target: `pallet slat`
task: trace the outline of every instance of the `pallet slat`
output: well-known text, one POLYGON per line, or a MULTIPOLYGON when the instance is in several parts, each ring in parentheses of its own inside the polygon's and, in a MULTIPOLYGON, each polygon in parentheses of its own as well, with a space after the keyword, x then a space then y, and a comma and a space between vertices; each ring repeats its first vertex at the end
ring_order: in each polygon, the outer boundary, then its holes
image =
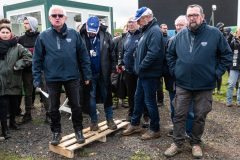
POLYGON ((104 121, 98 124, 99 126, 99 130, 97 131, 90 131, 90 127, 83 129, 83 133, 86 140, 85 139, 85 143, 81 144, 76 143, 75 133, 70 134, 63 137, 62 136, 61 142, 58 146, 54 146, 50 144, 49 143, 49 147, 50 151, 51 151, 69 158, 74 158, 74 151, 92 142, 97 140, 102 142, 106 142, 106 136, 111 133, 121 128, 127 127, 126 126, 130 123, 128 122, 123 122, 120 120, 114 120, 118 128, 116 130, 112 130, 108 129, 107 123, 108 122, 104 121))

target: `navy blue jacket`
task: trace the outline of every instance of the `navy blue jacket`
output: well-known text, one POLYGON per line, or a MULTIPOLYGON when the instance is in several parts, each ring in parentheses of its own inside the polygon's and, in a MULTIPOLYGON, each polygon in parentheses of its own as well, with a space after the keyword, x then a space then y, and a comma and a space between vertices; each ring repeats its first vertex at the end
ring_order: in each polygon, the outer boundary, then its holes
POLYGON ((142 35, 138 43, 137 51, 135 57, 135 63, 134 68, 136 73, 139 77, 140 78, 158 78, 162 76, 163 68, 164 48, 162 33, 161 34, 160 28, 155 17, 148 25, 144 27, 142 31, 142 35))
POLYGON ((221 32, 217 28, 209 26, 204 22, 203 22, 196 32, 191 32, 188 28, 184 29, 177 34, 173 39, 170 44, 168 48, 168 53, 166 56, 169 67, 170 73, 175 77, 176 81, 176 85, 180 87, 185 89, 194 91, 199 90, 209 90, 215 88, 216 80, 221 77, 232 62, 232 52, 226 40, 221 32))
POLYGON ((138 31, 137 29, 134 33, 128 32, 125 38, 125 40, 123 46, 123 65, 125 66, 125 70, 129 73, 133 73, 134 71, 134 54, 136 54, 135 51, 136 53, 136 48, 139 40, 141 36, 139 29, 138 31))
POLYGON ((36 41, 35 46, 33 57, 33 66, 32 66, 34 81, 34 86, 39 86, 41 79, 41 72, 43 69, 45 76, 47 82, 68 81, 69 80, 80 79, 80 70, 83 74, 83 80, 90 80, 92 75, 91 73, 90 60, 87 49, 80 36, 80 34, 73 29, 69 28, 65 25, 64 26, 59 34, 53 27, 49 28, 40 34, 36 41))

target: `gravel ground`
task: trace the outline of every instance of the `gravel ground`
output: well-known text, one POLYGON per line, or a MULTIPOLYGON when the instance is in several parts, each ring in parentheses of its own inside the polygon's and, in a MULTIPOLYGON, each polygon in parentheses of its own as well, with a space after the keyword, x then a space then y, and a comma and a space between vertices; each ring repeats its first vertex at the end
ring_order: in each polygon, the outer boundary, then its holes
MULTIPOLYGON (((122 130, 117 131, 112 134, 107 136, 107 143, 94 142, 75 152, 75 159, 81 159, 90 160, 94 159, 103 160, 110 160, 117 159, 121 160, 126 159, 154 159, 152 160, 166 159, 163 154, 167 147, 169 147, 172 142, 171 137, 167 137, 167 133, 171 127, 170 115, 169 110, 169 106, 165 105, 165 107, 160 107, 159 110, 161 118, 161 130, 162 136, 158 139, 146 141, 139 140, 140 134, 125 137, 121 136, 122 130)), ((206 124, 205 131, 203 138, 204 154, 203 159, 223 159, 236 160, 240 159, 240 137, 239 139, 240 131, 240 108, 235 107, 229 108, 225 107, 223 103, 213 102, 213 109, 208 116, 206 124)), ((31 157, 34 159, 40 159, 63 160, 68 159, 64 157, 49 151, 48 148, 48 144, 51 137, 51 133, 48 125, 44 123, 44 108, 43 110, 37 100, 33 114, 34 120, 30 123, 21 125, 21 131, 11 131, 12 138, 3 142, 0 142, 0 151, 6 151, 14 154, 15 153, 21 157, 31 157)), ((63 131, 62 136, 69 134, 73 132, 71 121, 67 119, 70 117, 66 113, 62 113, 62 125, 63 131)), ((190 146, 187 142, 183 152, 170 159, 183 159, 181 160, 193 159, 190 146)), ((114 111, 115 119, 124 119, 128 109, 120 107, 114 111)), ((104 120, 103 106, 99 105, 98 107, 100 111, 100 121, 104 120)), ((84 126, 89 127, 89 118, 86 114, 84 117, 84 126)), ((4 157, 0 155, 0 160, 5 159, 4 157)), ((170 104, 166 99, 165 104, 170 104)))

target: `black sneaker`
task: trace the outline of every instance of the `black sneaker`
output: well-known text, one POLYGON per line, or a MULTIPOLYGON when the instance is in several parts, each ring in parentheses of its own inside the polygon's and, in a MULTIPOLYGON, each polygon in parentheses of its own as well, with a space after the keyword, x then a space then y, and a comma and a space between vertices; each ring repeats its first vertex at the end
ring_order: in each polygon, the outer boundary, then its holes
POLYGON ((52 139, 50 143, 55 146, 59 144, 61 139, 61 134, 59 132, 55 132, 54 134, 53 132, 53 136, 52 139))

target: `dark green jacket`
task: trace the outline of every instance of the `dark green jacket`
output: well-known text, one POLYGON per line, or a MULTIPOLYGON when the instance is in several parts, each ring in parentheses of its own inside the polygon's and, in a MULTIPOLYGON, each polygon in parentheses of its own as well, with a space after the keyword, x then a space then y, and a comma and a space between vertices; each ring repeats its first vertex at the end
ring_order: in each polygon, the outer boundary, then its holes
POLYGON ((22 69, 31 65, 31 60, 32 56, 30 52, 21 45, 19 44, 17 44, 17 45, 9 49, 6 56, 4 60, 0 60, 0 96, 7 95, 19 95, 21 94, 22 80, 22 69))

